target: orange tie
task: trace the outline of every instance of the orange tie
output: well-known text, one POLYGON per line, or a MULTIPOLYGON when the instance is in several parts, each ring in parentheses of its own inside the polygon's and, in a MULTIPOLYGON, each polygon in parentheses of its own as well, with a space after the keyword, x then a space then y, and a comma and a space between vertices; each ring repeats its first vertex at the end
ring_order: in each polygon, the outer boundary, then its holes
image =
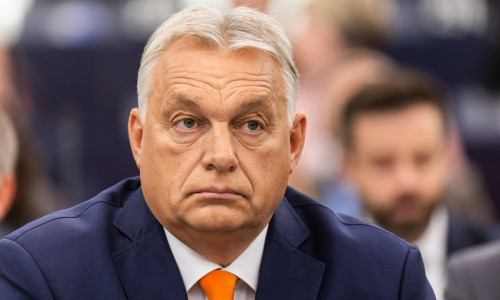
POLYGON ((209 300, 233 300, 235 285, 237 278, 236 276, 228 272, 219 270, 214 270, 209 273, 199 280, 199 284, 207 296, 209 300))

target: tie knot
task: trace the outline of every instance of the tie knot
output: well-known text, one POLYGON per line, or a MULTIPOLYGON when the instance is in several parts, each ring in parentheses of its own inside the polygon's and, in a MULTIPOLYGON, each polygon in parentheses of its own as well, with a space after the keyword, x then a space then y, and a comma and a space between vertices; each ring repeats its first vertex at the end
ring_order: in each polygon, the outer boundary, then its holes
POLYGON ((207 296, 209 300, 232 300, 234 294, 235 284, 237 280, 236 276, 228 272, 219 270, 214 270, 209 273, 199 280, 199 284, 207 296))

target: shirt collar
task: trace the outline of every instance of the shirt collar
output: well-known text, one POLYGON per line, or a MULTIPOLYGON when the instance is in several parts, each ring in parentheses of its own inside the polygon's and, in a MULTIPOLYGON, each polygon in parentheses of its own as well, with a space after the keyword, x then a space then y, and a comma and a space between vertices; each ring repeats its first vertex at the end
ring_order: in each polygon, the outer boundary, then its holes
POLYGON ((425 256, 432 257, 440 256, 442 257, 446 256, 446 248, 448 228, 449 219, 448 212, 445 206, 441 205, 442 206, 437 207, 431 216, 430 221, 427 227, 415 243, 420 249, 425 261, 425 256))
POLYGON ((210 261, 193 250, 179 240, 166 229, 164 228, 165 233, 172 252, 177 264, 187 292, 204 276, 213 270, 218 269, 224 270, 233 274, 243 281, 255 291, 257 290, 258 277, 268 226, 268 224, 262 231, 240 256, 235 259, 230 265, 224 268, 217 264, 210 261))
POLYGON ((447 278, 446 270, 447 252, 447 236, 449 220, 448 212, 445 206, 443 205, 435 210, 426 229, 420 237, 415 243, 420 249, 425 268, 425 272, 429 282, 434 290, 437 299, 443 299, 447 278))

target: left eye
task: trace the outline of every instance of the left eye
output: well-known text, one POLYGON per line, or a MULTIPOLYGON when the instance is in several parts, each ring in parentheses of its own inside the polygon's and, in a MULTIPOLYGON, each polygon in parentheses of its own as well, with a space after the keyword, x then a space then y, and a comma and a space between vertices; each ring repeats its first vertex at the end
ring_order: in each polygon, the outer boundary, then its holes
POLYGON ((245 129, 251 132, 256 132, 260 130, 261 129, 261 125, 258 122, 254 121, 249 121, 244 124, 244 129, 245 129))

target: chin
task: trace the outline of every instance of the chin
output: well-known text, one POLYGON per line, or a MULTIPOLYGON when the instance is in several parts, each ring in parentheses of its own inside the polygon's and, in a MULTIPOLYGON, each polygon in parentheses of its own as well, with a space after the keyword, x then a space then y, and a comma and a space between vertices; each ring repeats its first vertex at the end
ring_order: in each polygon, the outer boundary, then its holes
POLYGON ((423 218, 421 216, 411 215, 406 215, 399 218, 393 220, 392 223, 401 226, 413 226, 417 225, 421 223, 423 218))
POLYGON ((234 231, 240 229, 246 225, 243 219, 237 215, 240 214, 233 212, 229 214, 226 212, 222 212, 213 212, 209 214, 205 214, 194 219, 188 220, 187 223, 191 225, 191 227, 198 231, 234 231))
POLYGON ((195 230, 205 232, 231 232, 236 231, 244 227, 244 224, 241 224, 241 222, 232 222, 228 220, 223 220, 221 221, 215 221, 205 222, 194 224, 192 226, 195 230))

